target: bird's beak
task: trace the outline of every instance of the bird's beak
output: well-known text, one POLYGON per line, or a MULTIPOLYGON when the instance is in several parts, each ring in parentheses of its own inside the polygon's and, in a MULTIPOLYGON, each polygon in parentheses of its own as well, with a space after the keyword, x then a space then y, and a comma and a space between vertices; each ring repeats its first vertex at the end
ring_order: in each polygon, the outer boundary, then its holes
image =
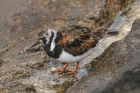
POLYGON ((31 48, 41 43, 42 42, 37 41, 39 42, 37 42, 31 46, 31 48))
POLYGON ((41 40, 39 40, 31 46, 31 48, 36 46, 37 45, 41 44, 42 43, 41 40))

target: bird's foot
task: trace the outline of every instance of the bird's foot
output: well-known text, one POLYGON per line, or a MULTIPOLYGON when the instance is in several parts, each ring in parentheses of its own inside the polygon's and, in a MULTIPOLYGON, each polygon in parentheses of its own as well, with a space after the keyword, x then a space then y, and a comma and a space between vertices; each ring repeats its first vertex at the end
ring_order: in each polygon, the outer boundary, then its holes
POLYGON ((79 64, 79 62, 77 62, 75 70, 67 70, 67 74, 71 74, 69 75, 74 74, 72 75, 76 76, 79 64))
POLYGON ((54 71, 53 69, 53 72, 57 72, 61 74, 65 72, 65 70, 66 69, 57 67, 54 71))
POLYGON ((68 69, 67 74, 76 76, 77 72, 77 70, 69 70, 68 69))
POLYGON ((60 74, 64 73, 66 69, 69 64, 69 62, 68 62, 63 66, 65 67, 61 68, 57 67, 54 71, 53 69, 53 72, 59 72, 60 74))

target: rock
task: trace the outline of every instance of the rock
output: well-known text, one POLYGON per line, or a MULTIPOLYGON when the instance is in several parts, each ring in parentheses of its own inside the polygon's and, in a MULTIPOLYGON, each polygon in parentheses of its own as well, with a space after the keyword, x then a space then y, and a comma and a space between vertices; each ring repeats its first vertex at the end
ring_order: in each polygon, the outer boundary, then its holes
POLYGON ((139 39, 140 31, 140 19, 137 19, 134 23, 132 28, 128 35, 122 40, 119 41, 112 44, 102 55, 102 56, 89 64, 91 67, 90 71, 92 71, 89 75, 84 78, 83 78, 78 82, 73 85, 69 90, 68 93, 85 93, 85 91, 88 93, 132 93, 139 93, 140 89, 140 82, 139 84, 140 78, 140 59, 139 61, 140 53, 140 37, 139 39))
MULTIPOLYGON (((125 66, 122 67, 119 71, 112 79, 107 85, 100 89, 96 90, 97 93, 132 93, 130 92, 135 93, 139 93, 140 89, 140 82, 139 84, 140 78, 140 58, 139 60, 140 54, 140 46, 139 48, 140 42, 140 37, 139 39, 140 31, 140 19, 137 19, 134 23, 132 28, 130 32, 125 38, 124 40, 120 41, 120 42, 125 44, 125 43, 127 44, 126 51, 120 54, 123 55, 124 55, 122 59, 121 58, 121 62, 126 62, 125 66)), ((118 46, 121 47, 122 47, 122 45, 118 46)), ((119 53, 116 54, 119 55, 119 53)))
MULTIPOLYGON (((36 93, 54 92, 62 93, 66 91, 76 80, 73 76, 55 74, 50 72, 51 67, 49 62, 49 58, 43 55, 44 51, 38 47, 36 50, 28 49, 37 39, 37 36, 40 31, 47 28, 52 28, 56 29, 61 26, 68 25, 82 25, 90 27, 94 29, 101 26, 108 21, 114 18, 115 14, 123 7, 133 0, 88 0, 88 2, 85 0, 72 1, 70 0, 46 0, 48 1, 40 0, 33 0, 29 1, 13 0, 9 2, 11 5, 6 7, 3 7, 8 3, 3 0, 3 3, 0 3, 1 8, 0 9, 1 13, 0 14, 0 52, 0 93, 2 90, 2 93, 11 92, 15 93, 20 91, 20 93, 36 93)), ((106 74, 105 78, 101 78, 104 74, 99 75, 100 80, 99 81, 110 80, 111 76, 106 74)), ((105 64, 99 64, 100 68, 105 64)), ((62 64, 58 65, 62 67, 62 64)))
POLYGON ((140 89, 140 88, 139 84, 140 86, 139 80, 140 82, 140 59, 139 61, 140 54, 137 55, 137 56, 132 59, 132 61, 130 61, 127 65, 120 69, 120 70, 112 79, 108 84, 101 88, 97 90, 94 90, 94 93, 139 93, 140 89))
POLYGON ((8 92, 13 93, 37 93, 34 86, 30 85, 25 85, 19 82, 11 82, 4 84, 1 86, 0 87, 0 92, 3 93, 10 93, 8 92))

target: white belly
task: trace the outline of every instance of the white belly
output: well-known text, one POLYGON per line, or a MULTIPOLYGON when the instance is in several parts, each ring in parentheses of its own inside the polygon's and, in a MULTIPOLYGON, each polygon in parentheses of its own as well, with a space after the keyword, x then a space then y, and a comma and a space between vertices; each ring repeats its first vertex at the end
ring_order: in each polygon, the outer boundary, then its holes
POLYGON ((94 51, 94 48, 91 49, 83 54, 82 55, 74 56, 71 54, 70 54, 63 49, 62 53, 58 59, 56 59, 62 62, 78 62, 85 58, 86 57, 94 51))

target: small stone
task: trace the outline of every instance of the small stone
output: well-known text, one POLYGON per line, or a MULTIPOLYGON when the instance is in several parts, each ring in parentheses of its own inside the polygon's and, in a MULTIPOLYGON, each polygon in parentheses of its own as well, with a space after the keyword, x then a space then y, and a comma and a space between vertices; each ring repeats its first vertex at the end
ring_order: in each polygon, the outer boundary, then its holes
POLYGON ((52 72, 56 70, 55 66, 54 68, 53 66, 51 69, 52 72))

